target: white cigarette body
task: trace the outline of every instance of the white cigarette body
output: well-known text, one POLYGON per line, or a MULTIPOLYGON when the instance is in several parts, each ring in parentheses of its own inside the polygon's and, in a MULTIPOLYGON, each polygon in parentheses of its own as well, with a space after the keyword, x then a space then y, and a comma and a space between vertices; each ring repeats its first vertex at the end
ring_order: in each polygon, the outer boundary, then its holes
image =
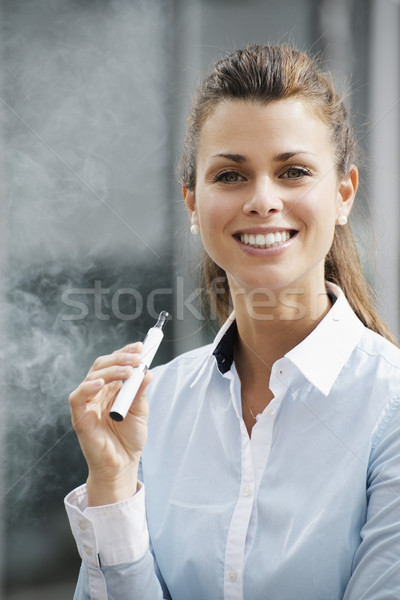
POLYGON ((135 368, 133 373, 123 384, 114 402, 110 412, 110 417, 116 421, 121 421, 125 418, 143 380, 147 369, 149 368, 154 357, 164 336, 162 328, 169 316, 167 312, 163 311, 160 315, 156 325, 149 330, 143 343, 143 351, 141 357, 141 362, 139 366, 135 368))

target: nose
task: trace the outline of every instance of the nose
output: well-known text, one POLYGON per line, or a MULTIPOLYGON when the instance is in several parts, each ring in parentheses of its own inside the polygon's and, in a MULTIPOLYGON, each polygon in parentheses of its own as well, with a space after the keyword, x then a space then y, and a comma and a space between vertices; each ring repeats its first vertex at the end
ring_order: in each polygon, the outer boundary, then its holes
POLYGON ((270 214, 282 212, 283 202, 279 193, 278 187, 271 181, 269 177, 265 176, 255 181, 254 184, 249 191, 249 195, 243 206, 243 211, 247 214, 257 215, 263 217, 269 216, 270 214))

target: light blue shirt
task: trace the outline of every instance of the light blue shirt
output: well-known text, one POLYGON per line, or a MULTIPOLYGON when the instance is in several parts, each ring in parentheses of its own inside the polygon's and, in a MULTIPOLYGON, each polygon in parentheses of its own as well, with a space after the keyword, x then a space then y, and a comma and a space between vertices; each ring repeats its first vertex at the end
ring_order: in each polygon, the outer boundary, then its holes
MULTIPOLYGON (((157 580, 149 551, 144 551, 136 561, 104 565, 98 540, 96 565, 85 559, 75 598, 98 600, 153 600, 163 598, 186 600, 400 600, 400 350, 362 325, 337 287, 328 284, 337 301, 315 330, 301 343, 274 364, 269 383, 274 398, 255 423, 250 439, 241 414, 240 383, 232 358, 232 336, 235 326, 233 314, 218 334, 214 344, 190 352, 157 369, 148 394, 150 406, 149 435, 142 461, 144 487, 133 502, 145 501, 148 530, 163 594, 157 580), (104 583, 103 592, 94 592, 100 575, 104 583)), ((71 524, 80 548, 78 521, 86 508, 70 498, 67 502, 71 524)))

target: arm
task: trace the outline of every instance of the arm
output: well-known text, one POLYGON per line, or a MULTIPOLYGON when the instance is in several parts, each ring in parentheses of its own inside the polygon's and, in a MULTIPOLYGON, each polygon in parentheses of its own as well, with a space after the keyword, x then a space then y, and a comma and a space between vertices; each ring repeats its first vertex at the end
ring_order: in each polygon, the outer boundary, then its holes
POLYGON ((390 403, 373 440, 369 464, 367 484, 367 493, 368 505, 366 522, 361 532, 361 543, 354 558, 352 575, 346 590, 343 600, 395 600, 400 597, 400 398, 390 403))
MULTIPOLYGON (((84 508, 87 503, 86 486, 82 486, 69 494, 65 500, 66 508, 72 531, 77 543, 78 550, 83 562, 75 595, 76 600, 99 600, 126 599, 161 600, 163 596, 159 582, 155 574, 156 566, 149 548, 149 539, 146 521, 144 487, 141 483, 137 494, 126 501, 106 506, 84 508)), ((164 597, 169 598, 167 590, 164 597)))
POLYGON ((89 468, 87 484, 70 493, 66 499, 66 507, 72 530, 83 562, 74 600, 162 600, 161 586, 155 572, 153 558, 149 548, 149 540, 146 519, 143 487, 137 481, 139 462, 147 435, 148 406, 144 392, 152 376, 147 375, 126 418, 120 423, 110 419, 109 410, 121 386, 121 380, 129 377, 132 368, 138 364, 141 344, 129 346, 108 356, 98 358, 82 383, 70 396, 72 421, 89 468))
POLYGON ((101 572, 97 582, 93 581, 93 575, 84 562, 82 564, 73 600, 119 600, 127 598, 134 600, 161 600, 162 596, 161 589, 154 579, 153 562, 152 554, 148 553, 138 562, 124 565, 124 564, 113 567, 104 567, 101 572))

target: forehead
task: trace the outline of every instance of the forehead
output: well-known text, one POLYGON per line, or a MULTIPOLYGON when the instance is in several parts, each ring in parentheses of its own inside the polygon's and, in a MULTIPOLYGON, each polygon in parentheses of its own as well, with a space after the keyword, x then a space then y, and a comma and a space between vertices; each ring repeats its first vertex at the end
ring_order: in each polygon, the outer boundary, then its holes
POLYGON ((232 151, 240 148, 242 153, 254 149, 276 152, 292 151, 294 147, 300 148, 313 153, 323 152, 332 156, 333 150, 330 140, 329 130, 325 124, 315 113, 307 102, 299 99, 288 99, 269 102, 264 105, 259 103, 239 100, 235 101, 225 101, 218 104, 206 120, 201 130, 199 142, 198 157, 224 150, 232 151))

